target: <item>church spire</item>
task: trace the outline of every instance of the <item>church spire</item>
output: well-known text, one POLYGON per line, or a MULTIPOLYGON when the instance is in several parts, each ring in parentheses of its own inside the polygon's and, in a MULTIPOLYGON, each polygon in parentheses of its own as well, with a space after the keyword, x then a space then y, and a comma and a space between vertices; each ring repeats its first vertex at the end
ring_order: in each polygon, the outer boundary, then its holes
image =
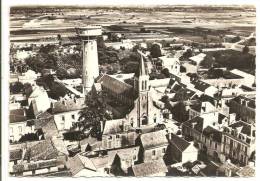
POLYGON ((145 65, 143 57, 144 57, 143 53, 140 51, 137 52, 140 54, 141 58, 139 68, 139 76, 144 76, 148 75, 147 67, 145 65))

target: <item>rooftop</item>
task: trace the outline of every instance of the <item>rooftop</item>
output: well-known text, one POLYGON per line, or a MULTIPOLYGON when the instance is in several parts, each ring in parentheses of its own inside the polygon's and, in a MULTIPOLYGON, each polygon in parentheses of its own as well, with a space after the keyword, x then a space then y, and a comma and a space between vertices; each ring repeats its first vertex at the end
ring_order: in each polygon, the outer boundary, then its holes
POLYGON ((183 152, 185 150, 189 147, 190 143, 184 139, 174 134, 171 134, 171 138, 170 143, 171 144, 175 146, 181 151, 183 152))
POLYGON ((255 169, 248 165, 240 169, 237 173, 240 177, 254 177, 255 175, 255 169))
POLYGON ((84 108, 85 106, 85 99, 83 98, 76 98, 78 99, 73 99, 63 100, 53 103, 52 108, 52 113, 55 114, 66 112, 80 110, 84 108))
POLYGON ((25 111, 22 107, 21 109, 17 109, 11 110, 10 111, 9 119, 10 123, 14 123, 25 122, 27 120, 27 116, 25 115, 25 111))
POLYGON ((222 133, 222 132, 217 130, 210 126, 207 126, 203 131, 203 135, 205 135, 207 137, 211 137, 213 141, 215 141, 219 143, 221 143, 222 133))
POLYGON ((143 163, 137 165, 133 165, 132 168, 134 176, 138 177, 149 176, 155 175, 161 173, 166 173, 168 171, 166 166, 163 160, 161 159, 156 161, 151 162, 143 163))
POLYGON ((144 148, 145 149, 149 149, 162 146, 168 145, 168 139, 167 141, 165 130, 161 130, 159 131, 146 133, 141 135, 141 141, 144 148))
POLYGON ((196 117, 185 122, 183 124, 191 128, 194 126, 194 129, 198 131, 198 132, 202 132, 203 128, 203 125, 204 119, 199 116, 196 116, 196 117))
POLYGON ((101 82, 102 87, 105 87, 107 89, 112 90, 117 94, 126 94, 130 96, 131 94, 132 96, 132 86, 111 76, 106 74, 102 76, 98 81, 100 84, 101 82))
POLYGON ((233 129, 237 129, 240 133, 247 134, 245 135, 251 136, 253 128, 253 125, 250 124, 243 121, 239 121, 233 124, 229 125, 229 127, 233 129))
POLYGON ((123 126, 122 128, 124 120, 125 119, 116 119, 114 120, 108 120, 105 122, 104 131, 103 129, 103 134, 114 134, 118 133, 123 132, 123 126))

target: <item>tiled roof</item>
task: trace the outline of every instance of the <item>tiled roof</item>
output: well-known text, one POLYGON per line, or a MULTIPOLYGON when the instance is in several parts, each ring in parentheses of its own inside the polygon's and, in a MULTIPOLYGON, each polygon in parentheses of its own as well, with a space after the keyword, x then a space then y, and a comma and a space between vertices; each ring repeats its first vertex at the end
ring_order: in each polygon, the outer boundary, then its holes
POLYGON ((110 164, 108 163, 112 164, 113 160, 113 155, 111 158, 111 155, 104 155, 106 156, 96 157, 90 158, 88 159, 92 162, 96 169, 108 167, 107 166, 110 164))
POLYGON ((197 103, 190 105, 190 109, 192 109, 198 112, 201 112, 202 103, 200 102, 198 103, 197 103))
POLYGON ((240 168, 235 165, 231 163, 226 162, 222 164, 218 169, 218 171, 223 172, 221 173, 225 173, 226 170, 230 170, 234 173, 233 174, 237 172, 239 169, 240 168))
POLYGON ((25 154, 31 158, 33 160, 46 160, 53 159, 57 158, 58 154, 58 152, 54 146, 52 144, 50 140, 43 140, 45 141, 40 141, 40 142, 34 145, 28 149, 27 150, 25 154))
POLYGON ((186 150, 190 144, 189 142, 178 136, 174 134, 171 134, 171 137, 170 144, 176 147, 182 152, 186 150))
POLYGON ((9 117, 10 123, 12 123, 25 122, 27 119, 26 115, 23 114, 25 114, 25 110, 23 109, 16 109, 14 110, 10 110, 10 114, 9 117))
POLYGON ((237 173, 240 177, 254 177, 255 175, 255 169, 251 167, 248 165, 240 169, 237 173))
POLYGON ((203 92, 212 85, 209 84, 198 80, 194 80, 196 81, 193 81, 190 83, 194 84, 194 88, 202 92, 203 92))
POLYGON ((237 128, 242 128, 240 132, 249 136, 251 136, 252 126, 252 125, 243 121, 239 121, 235 123, 228 126, 234 129, 237 128))
POLYGON ((191 99, 195 93, 195 92, 186 88, 184 88, 179 90, 178 91, 173 98, 174 101, 177 101, 182 100, 180 101, 191 99))
POLYGON ((159 131, 153 132, 142 134, 140 138, 141 138, 142 146, 143 144, 144 149, 148 149, 156 147, 165 146, 163 145, 168 145, 168 139, 167 141, 165 130, 161 130, 159 131))
POLYGON ((211 162, 209 162, 209 164, 204 168, 199 171, 205 176, 217 176, 217 170, 219 167, 215 164, 211 162))
POLYGON ((83 98, 76 98, 78 99, 74 99, 64 100, 53 103, 52 113, 55 114, 65 112, 79 110, 84 108, 85 106, 85 101, 84 103, 85 99, 83 98))
POLYGON ((244 103, 249 102, 247 103, 247 107, 249 107, 255 109, 255 100, 242 96, 238 96, 234 98, 233 101, 238 102, 236 103, 246 106, 246 104, 244 103), (242 104, 241 103, 242 101, 242 104))
POLYGON ((144 163, 139 164, 137 165, 133 165, 132 168, 134 176, 139 177, 155 175, 161 173, 166 173, 168 171, 166 166, 163 160, 161 158, 160 160, 144 163))
POLYGON ((211 137, 213 141, 215 141, 221 143, 222 133, 222 132, 215 129, 210 126, 207 126, 203 131, 203 135, 208 136, 206 137, 211 137))
POLYGON ((133 155, 135 155, 139 153, 139 146, 135 146, 135 147, 126 148, 114 150, 108 152, 108 155, 113 155, 117 154, 121 159, 126 160, 133 158, 133 155))
POLYGON ((22 159, 22 155, 23 151, 20 149, 16 149, 18 150, 11 150, 9 153, 9 160, 12 161, 17 160, 21 160, 22 159))
POLYGON ((69 169, 72 175, 73 176, 77 174, 78 172, 85 168, 85 167, 80 158, 79 155, 77 155, 73 157, 69 157, 68 161, 67 161, 66 165, 69 169))
POLYGON ((194 129, 201 133, 203 129, 203 125, 204 119, 199 116, 196 116, 196 117, 183 123, 185 125, 191 128, 193 127, 194 124, 194 129))
POLYGON ((125 94, 131 96, 133 91, 132 90, 132 86, 126 83, 116 79, 117 78, 114 78, 108 75, 104 75, 98 80, 99 84, 100 82, 103 88, 104 87, 107 89, 111 90, 117 94, 125 94))

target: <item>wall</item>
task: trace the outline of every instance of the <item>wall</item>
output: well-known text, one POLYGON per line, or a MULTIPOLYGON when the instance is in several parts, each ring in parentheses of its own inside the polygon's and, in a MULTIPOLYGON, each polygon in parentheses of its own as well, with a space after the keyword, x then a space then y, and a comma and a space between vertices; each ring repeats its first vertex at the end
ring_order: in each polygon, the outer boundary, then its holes
POLYGON ((55 123, 57 127, 58 130, 61 131, 67 130, 71 128, 73 122, 77 122, 80 115, 80 113, 79 115, 80 110, 76 110, 76 111, 65 112, 63 113, 55 114, 54 117, 55 123), (72 118, 72 115, 76 116, 75 117, 75 119, 72 118), (62 120, 62 118, 64 115, 64 120, 62 120))
POLYGON ((166 144, 165 146, 161 146, 156 148, 152 148, 147 150, 144 150, 143 161, 145 162, 149 162, 153 160, 158 160, 163 158, 166 152, 167 146, 166 144), (163 149, 165 149, 165 153, 163 153, 163 149), (153 155, 153 151, 155 151, 155 155, 153 155))

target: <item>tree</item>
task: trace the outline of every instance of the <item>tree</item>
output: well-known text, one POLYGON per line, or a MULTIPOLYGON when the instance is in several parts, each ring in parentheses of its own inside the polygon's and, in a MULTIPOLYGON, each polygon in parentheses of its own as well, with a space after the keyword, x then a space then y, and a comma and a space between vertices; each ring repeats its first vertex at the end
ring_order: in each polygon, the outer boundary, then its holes
POLYGON ((168 68, 165 68, 160 72, 166 76, 166 78, 169 78, 170 77, 170 73, 168 68))
POLYGON ((157 58, 161 56, 162 56, 160 46, 158 44, 154 44, 151 46, 150 53, 153 58, 157 58))
POLYGON ((244 46, 243 50, 242 48, 242 53, 245 54, 249 53, 249 49, 248 46, 244 46))
POLYGON ((179 122, 183 122, 188 120, 189 115, 188 114, 188 110, 187 112, 185 106, 183 102, 179 102, 171 109, 171 113, 172 113, 174 118, 179 122))
POLYGON ((22 92, 24 88, 24 85, 20 82, 15 82, 15 83, 10 85, 10 92, 14 94, 16 94, 22 92))
POLYGON ((100 100, 97 98, 93 98, 89 95, 88 95, 85 102, 86 106, 80 113, 80 116, 78 121, 76 124, 76 125, 80 130, 84 132, 87 129, 91 129, 91 136, 98 138, 100 138, 102 130, 101 129, 101 122, 103 122, 107 120, 112 119, 112 115, 108 112, 105 105, 103 104, 104 98, 101 94, 100 100))

